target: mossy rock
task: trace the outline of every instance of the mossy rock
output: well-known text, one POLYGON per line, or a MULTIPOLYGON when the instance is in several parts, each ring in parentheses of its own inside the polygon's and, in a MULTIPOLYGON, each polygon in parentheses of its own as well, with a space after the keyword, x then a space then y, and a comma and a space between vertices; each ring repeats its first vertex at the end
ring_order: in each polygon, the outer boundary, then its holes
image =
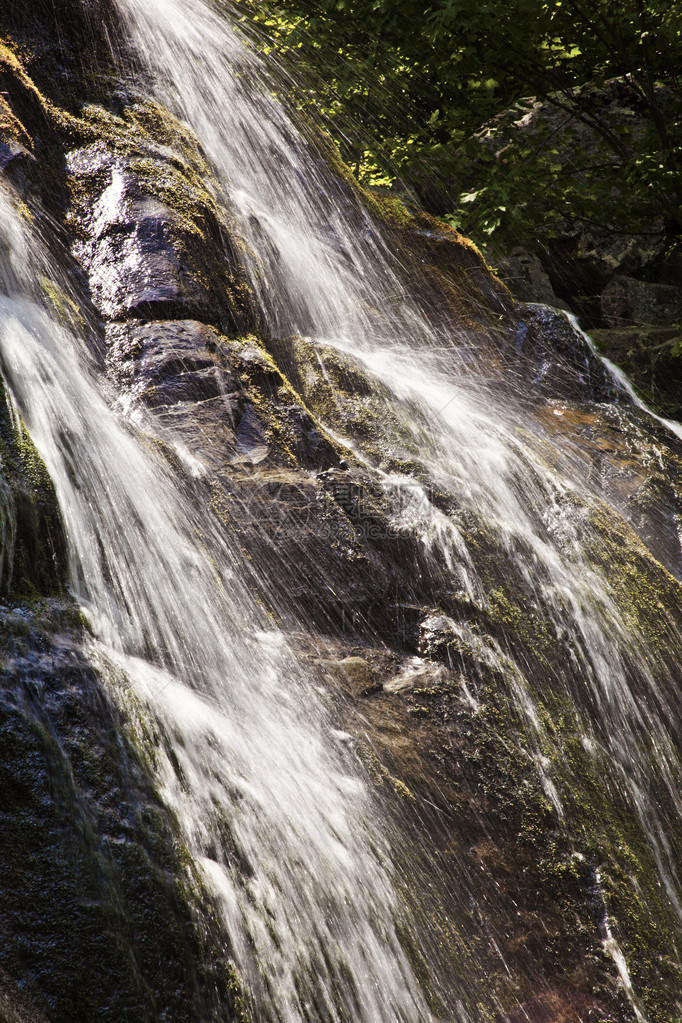
POLYGON ((670 326, 630 326, 614 329, 594 329, 590 334, 600 352, 611 360, 627 374, 640 396, 648 403, 667 417, 676 420, 682 419, 682 360, 678 355, 682 341, 682 332, 678 323, 670 326))
POLYGON ((70 605, 42 602, 34 611, 0 609, 0 640, 4 666, 0 676, 0 770, 5 797, 0 822, 0 839, 7 868, 7 883, 0 885, 2 912, 2 967, 23 985, 24 994, 52 1020, 96 1021, 141 1020, 233 1021, 237 1017, 238 986, 217 920, 217 913, 177 838, 178 825, 157 795, 144 751, 132 737, 139 734, 121 700, 112 702, 107 685, 120 686, 120 680, 99 678, 78 652, 83 630, 66 624, 74 619, 70 605), (13 624, 20 617, 23 627, 19 636, 13 624))
POLYGON ((3 386, 0 392, 0 480, 2 496, 0 511, 2 542, 2 576, 0 580, 0 591, 6 596, 16 596, 25 599, 63 593, 67 578, 66 540, 53 484, 18 414, 12 405, 3 386))

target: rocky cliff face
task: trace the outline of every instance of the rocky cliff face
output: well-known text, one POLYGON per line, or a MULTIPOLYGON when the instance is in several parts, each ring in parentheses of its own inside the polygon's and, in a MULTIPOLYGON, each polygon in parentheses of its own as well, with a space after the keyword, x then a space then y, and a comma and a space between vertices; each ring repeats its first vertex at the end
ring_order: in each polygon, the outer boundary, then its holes
MULTIPOLYGON (((407 914, 402 939, 437 1015, 452 1020, 462 1005, 472 1019, 561 1023, 679 1019, 681 924, 657 860, 679 858, 682 833, 672 792, 652 773, 647 793, 667 827, 664 853, 626 795, 611 724, 588 685, 575 634, 556 630, 556 614, 533 573, 534 551, 518 549, 434 470, 411 411, 351 357, 303 338, 267 335, 239 253, 243 241, 215 186, 212 169, 191 131, 145 94, 144 75, 121 41, 109 6, 72 0, 36 6, 14 2, 0 14, 0 160, 2 175, 67 269, 73 295, 46 280, 41 287, 56 316, 80 322, 120 409, 159 450, 182 488, 211 512, 244 554, 240 571, 332 701, 337 728, 346 735, 393 831, 397 882, 407 914), (479 601, 464 592, 451 568, 453 527, 465 541, 483 585, 479 601)), ((4 804, 0 826, 7 871, 0 887, 6 1019, 143 1020, 245 1019, 236 973, 200 877, 182 849, 173 816, 154 791, 153 749, 163 738, 146 732, 143 713, 116 698, 116 677, 87 658, 87 629, 68 595, 66 542, 49 479, 9 403, 3 405, 2 750, 4 804)), ((366 203, 437 322, 463 322, 478 346, 479 369, 516 408, 513 430, 544 464, 589 482, 581 496, 557 484, 555 518, 573 523, 557 544, 585 549, 624 626, 621 674, 646 709, 636 733, 643 761, 655 762, 659 737, 646 714, 658 711, 673 749, 681 736, 676 663, 682 598, 679 523, 682 449, 662 428, 616 401, 615 385, 581 337, 557 316, 515 303, 466 240, 395 203, 364 196, 349 178, 342 186, 349 207, 366 203), (654 709, 646 672, 655 677, 659 704, 654 709)))

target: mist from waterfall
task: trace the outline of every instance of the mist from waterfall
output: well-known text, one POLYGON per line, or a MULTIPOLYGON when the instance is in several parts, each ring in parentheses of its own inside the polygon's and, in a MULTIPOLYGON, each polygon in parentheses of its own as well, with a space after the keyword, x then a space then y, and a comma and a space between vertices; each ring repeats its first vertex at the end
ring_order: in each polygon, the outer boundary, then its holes
POLYGON ((207 519, 177 492, 168 467, 149 440, 120 422, 95 382, 84 339, 49 316, 36 300, 35 281, 48 278, 69 286, 4 192, 0 194, 2 276, 9 293, 0 295, 0 351, 4 376, 19 412, 55 483, 69 542, 71 585, 94 631, 90 660, 120 677, 167 740, 165 748, 155 751, 156 771, 163 799, 176 815, 187 846, 221 912, 255 1017, 292 1022, 307 1019, 422 1022, 430 1017, 395 933, 400 911, 391 883, 390 859, 384 838, 370 823, 371 806, 362 780, 353 771, 331 729, 322 699, 289 653, 284 640, 241 583, 239 559, 207 519))
MULTIPOLYGON (((500 1010, 473 955, 467 976, 417 978, 404 947, 402 928, 409 919, 399 889, 396 846, 389 821, 382 821, 348 737, 335 730, 326 696, 248 585, 243 553, 213 516, 177 482, 150 414, 133 425, 117 407, 114 389, 94 363, 89 327, 58 319, 42 298, 39 281, 47 278, 68 295, 69 283, 11 194, 0 193, 0 364, 22 428, 27 428, 54 482, 68 538, 71 587, 91 626, 87 657, 164 737, 152 760, 161 796, 178 820, 183 841, 216 906, 254 1018, 259 1023, 429 1023, 436 1015, 424 988, 440 993, 449 1023, 478 1023, 500 1010), (480 1017, 462 1008, 459 990, 468 989, 480 1017)), ((405 426, 395 444, 406 461, 416 459, 455 506, 484 523, 555 630, 551 640, 567 652, 565 670, 552 667, 545 684, 578 707, 583 748, 596 764, 606 760, 656 865, 659 885, 682 928, 682 888, 670 835, 682 824, 681 713, 671 698, 682 639, 678 621, 669 622, 676 646, 672 657, 634 632, 610 586, 608 572, 584 552, 591 510, 615 501, 584 476, 584 463, 542 426, 541 403, 518 391, 518 378, 489 374, 475 333, 435 315, 409 286, 379 224, 328 166, 279 98, 285 71, 262 57, 235 10, 203 0, 115 0, 131 44, 155 82, 156 96, 195 132, 216 176, 206 183, 234 221, 252 290, 253 311, 267 340, 297 335, 355 365, 405 426)), ((380 479, 397 528, 411 531, 466 605, 489 608, 490 594, 460 517, 438 508, 417 478, 379 467, 361 441, 329 425, 330 436, 380 479)), ((464 621, 451 624, 456 637, 504 680, 527 731, 534 769, 557 822, 569 814, 560 777, 545 753, 551 738, 523 661, 464 621)), ((596 925, 613 973, 636 1019, 647 1018, 606 909, 596 925)), ((262 592, 276 590, 277 580, 261 579, 262 592)), ((594 871, 596 900, 602 906, 599 870, 594 871)))
MULTIPOLYGON (((194 130, 224 189, 224 200, 237 218, 258 309, 270 337, 301 334, 354 360, 410 421, 411 441, 404 443, 407 455, 417 455, 443 489, 487 523, 519 564, 540 605, 554 621, 557 637, 570 634, 574 677, 580 678, 580 698, 594 709, 583 721, 585 747, 606 751, 646 835, 669 900, 682 920, 681 885, 667 836, 669 825, 653 792, 659 784, 680 818, 682 773, 676 739, 680 717, 667 692, 674 673, 666 659, 631 630, 615 602, 605 575, 588 560, 582 548, 584 526, 579 505, 594 498, 579 461, 557 473, 524 435, 526 407, 507 385, 489 386, 476 370, 478 353, 462 327, 431 327, 427 311, 408 291, 376 223, 349 201, 347 188, 334 177, 275 95, 283 79, 271 57, 266 65, 236 22, 201 0, 117 0, 134 45, 157 78, 158 96, 194 130)), ((423 505, 413 524, 452 566, 452 575, 469 599, 484 607, 488 596, 455 520, 434 539, 435 510, 423 505)), ((545 737, 527 684, 518 682, 517 699, 540 748, 545 737)), ((561 800, 539 752, 538 765, 560 813, 561 800)), ((635 1004, 636 998, 614 952, 622 983, 635 1004)), ((400 489, 400 481, 387 479, 387 488, 400 489)), ((682 643, 677 623, 670 626, 682 643)))

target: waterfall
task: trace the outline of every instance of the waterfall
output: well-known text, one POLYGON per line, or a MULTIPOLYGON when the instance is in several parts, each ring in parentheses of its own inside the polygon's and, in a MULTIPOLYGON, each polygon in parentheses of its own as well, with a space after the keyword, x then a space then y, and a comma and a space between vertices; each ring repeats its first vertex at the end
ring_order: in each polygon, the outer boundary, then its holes
MULTIPOLYGON (((357 364, 408 424, 409 439, 401 438, 408 456, 418 457, 441 487, 463 507, 483 519, 515 562, 540 608, 554 623, 558 643, 568 634, 571 664, 551 682, 591 711, 582 718, 585 748, 605 752, 646 836, 669 901, 682 921, 681 885, 669 840, 669 831, 680 827, 682 769, 677 744, 681 719, 675 703, 675 670, 665 656, 632 631, 612 593, 607 573, 585 556, 586 512, 594 498, 610 500, 585 480, 583 463, 567 454, 558 473, 527 434, 543 432, 538 417, 540 402, 520 392, 518 382, 487 380, 475 337, 453 323, 431 326, 428 311, 410 293, 376 223, 349 200, 347 190, 324 165, 277 98, 278 72, 272 61, 266 66, 238 25, 201 0, 117 0, 134 45, 156 77, 159 96, 192 128, 214 167, 243 235, 253 289, 270 337, 304 334, 314 346, 327 346, 357 364), (674 820, 668 819, 656 791, 674 808, 674 820)), ((445 557, 468 600, 486 606, 486 588, 455 519, 433 539, 437 512, 431 507, 423 522, 412 520, 441 560, 445 557)), ((528 685, 519 680, 515 698, 535 735, 538 763, 552 792, 551 768, 546 770, 540 751, 546 737, 528 685)), ((385 477, 387 492, 405 491, 399 477, 385 477)), ((678 621, 668 621, 676 645, 682 641, 678 621)), ((633 988, 620 972, 630 997, 633 988)), ((605 948, 614 949, 605 931, 605 948)), ((352 449, 363 458, 361 443, 352 449)))
MULTIPOLYGON (((630 511, 617 486, 589 476, 581 449, 558 430, 578 406, 560 371, 553 379, 549 360, 534 363, 522 353, 527 325, 476 328, 430 307, 374 216, 325 161, 314 131, 309 137, 279 97, 285 73, 272 59, 265 61, 235 10, 204 0, 115 0, 132 49, 151 80, 159 102, 189 127, 213 171, 209 186, 233 221, 250 286, 252 310, 269 344, 300 338, 325 379, 330 355, 355 368, 388 423, 398 422, 383 463, 370 444, 328 413, 327 435, 378 482, 394 529, 417 538, 434 582, 445 579, 462 616, 433 615, 422 625, 426 641, 440 630, 452 647, 499 679, 527 737, 527 752, 556 830, 572 823, 571 783, 586 762, 609 796, 614 791, 643 840, 676 935, 682 933, 682 887, 676 855, 682 824, 682 715, 676 698, 682 630, 673 609, 641 606, 615 585, 606 559, 589 555, 605 518, 623 523, 630 511), (530 646, 536 621, 545 627, 542 679, 502 628, 486 634, 472 610, 492 622, 497 602, 479 550, 486 542, 534 612, 527 622, 511 615, 507 631, 523 627, 530 646), (580 757, 554 734, 542 704, 544 686, 578 731, 580 757), (653 639, 641 626, 650 611, 655 623, 653 639)), ((167 438, 150 414, 132 423, 95 360, 92 330, 47 310, 36 282, 48 279, 69 299, 70 282, 12 194, 0 191, 0 363, 8 391, 54 482, 69 543, 71 589, 91 625, 85 652, 119 700, 129 700, 162 738, 152 757, 157 785, 218 912, 253 1020, 294 1023, 424 1023, 437 1018, 485 1023, 509 1010, 491 989, 473 951, 464 977, 438 976, 438 963, 414 965, 403 932, 412 925, 399 858, 407 839, 390 833, 346 736, 337 729, 323 687, 258 600, 277 592, 278 580, 263 578, 165 457, 167 438)), ((634 458, 663 461, 663 442, 646 410, 631 407, 577 333, 572 363, 584 361, 580 386, 602 388, 590 414, 598 430, 611 415, 634 458)), ((630 1018, 647 1021, 637 977, 621 948, 597 861, 589 865, 595 929, 630 1018)), ((435 917, 453 880, 440 876, 428 881, 435 917)), ((391 683, 396 694, 426 669, 417 657, 391 683)), ((463 700, 478 712, 477 683, 461 674, 463 700)), ((520 313, 554 330, 551 310, 520 313)), ((483 922, 476 938, 495 946, 483 922)), ((450 907, 468 894, 448 892, 450 907)), ((570 863, 584 862, 576 844, 570 863)), ((682 968, 675 946, 669 959, 682 968)))
POLYGON ((384 841, 372 826, 367 792, 334 743, 323 702, 288 652, 284 641, 242 585, 238 560, 220 535, 211 538, 221 553, 220 565, 208 557, 205 543, 212 526, 174 490, 167 466, 113 412, 95 384, 84 343, 65 326, 50 318, 36 301, 31 282, 47 273, 53 281, 61 276, 4 193, 0 197, 4 278, 10 293, 0 296, 0 344, 3 371, 20 412, 54 480, 69 540, 72 591, 85 610, 96 637, 89 655, 97 663, 113 665, 168 740, 168 749, 158 751, 157 772, 164 799, 177 816, 187 847, 224 913, 224 923, 257 1018, 296 1021, 305 1019, 415 1021, 429 1018, 395 931, 400 913, 390 879, 389 857, 384 841))

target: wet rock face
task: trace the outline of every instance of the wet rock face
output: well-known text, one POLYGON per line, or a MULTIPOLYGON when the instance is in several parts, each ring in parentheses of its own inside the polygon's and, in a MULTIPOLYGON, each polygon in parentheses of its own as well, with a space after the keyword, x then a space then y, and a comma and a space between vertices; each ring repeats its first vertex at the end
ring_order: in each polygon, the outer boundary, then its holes
POLYGON ((560 991, 549 991, 525 1003, 518 1010, 505 1017, 504 1023, 580 1023, 584 1020, 590 1023, 609 1023, 614 1018, 603 1004, 594 999, 560 991))
POLYGON ((131 321, 110 323, 106 332, 108 366, 120 389, 123 407, 160 432, 174 465, 189 476, 202 501, 209 501, 233 543, 250 554, 244 570, 253 569, 253 587, 262 587, 264 578, 271 580, 267 596, 278 616, 296 623, 311 622, 318 628, 336 630, 350 627, 400 643, 405 632, 403 607, 427 601, 430 590, 424 557, 413 537, 401 533, 390 521, 389 504, 375 477, 358 465, 341 467, 343 453, 312 414, 256 337, 233 340, 197 320, 131 321), (144 417, 144 409, 154 411, 153 422, 144 417))
MULTIPOLYGON (((605 1023, 630 1018, 609 977, 610 966, 598 936, 603 903, 591 852, 579 844, 553 810, 531 765, 532 755, 509 696, 480 661, 477 670, 471 660, 464 668, 453 642, 458 627, 439 614, 423 624, 423 656, 406 656, 393 651, 310 637, 295 637, 301 651, 336 697, 338 727, 354 745, 373 782, 383 813, 394 814, 400 826, 394 852, 404 870, 405 900, 423 926, 415 954, 429 957, 431 969, 453 975, 455 991, 468 1006, 467 961, 476 954, 498 1005, 523 1003, 518 1012, 537 1013, 537 1019, 581 1023, 586 1018, 605 1023), (483 943, 472 920, 485 917, 487 938, 483 943), (433 878, 442 879, 438 897, 433 899, 433 878), (447 920, 457 920, 457 932, 448 929, 447 920)), ((444 1018, 451 1010, 438 1006, 444 1018)))
MULTIPOLYGON (((299 338, 261 337, 239 258, 240 243, 197 143, 166 111, 121 92, 89 95, 79 78, 80 98, 68 123, 52 115, 52 164, 36 166, 5 131, 6 172, 29 164, 31 175, 59 169, 58 195, 42 184, 73 243, 83 306, 99 327, 99 357, 120 406, 232 543, 246 577, 330 695, 333 716, 375 790, 377 812, 395 822, 394 858, 415 931, 404 940, 425 974, 447 976, 453 1003, 435 1006, 444 1019, 455 1018, 457 998, 479 1011, 465 982, 476 959, 498 1019, 552 1023, 631 1023, 633 1014, 603 941, 608 912, 654 1019, 674 1023, 680 979, 668 953, 678 931, 656 881, 651 849, 618 795, 618 767, 601 732, 589 757, 583 741, 592 708, 572 639, 555 628, 551 604, 528 578, 534 551, 510 545, 443 483, 382 385, 338 352, 299 338), (456 525, 475 556, 483 594, 476 600, 456 583, 437 530, 447 520, 456 525), (536 703, 537 723, 530 728, 520 693, 536 703)), ((197 927, 191 906, 210 911, 177 846, 175 824, 153 791, 144 757, 167 737, 146 734, 132 707, 113 707, 78 651, 79 626, 64 610, 27 609, 18 601, 0 611, 6 671, 0 680, 1 760, 16 819, 0 819, 18 882, 0 889, 5 908, 1 965, 28 985, 52 1021, 234 1019, 236 1011, 220 938, 197 927)), ((631 623, 634 651, 623 666, 637 686, 638 635, 670 647, 682 600, 678 586, 652 556, 682 575, 676 520, 681 458, 609 405, 613 388, 596 357, 565 321, 533 308, 511 310, 508 293, 471 247, 420 217, 386 218, 398 250, 418 252, 421 286, 444 324, 460 315, 481 340, 482 361, 496 386, 511 371, 523 395, 518 428, 559 471, 585 481, 579 497, 557 492, 556 519, 571 526, 597 566, 619 566, 613 598, 631 623), (633 528, 598 502, 601 495, 621 509, 633 528)), ((65 581, 64 546, 47 488, 31 491, 23 480, 17 505, 17 540, 4 539, 9 593, 24 572, 42 596, 65 581), (23 546, 25 569, 12 575, 10 552, 23 546)), ((675 665, 660 675, 661 690, 676 694, 675 665)))
POLYGON ((103 193, 100 202, 95 208, 92 226, 92 249, 85 256, 91 270, 91 285, 95 304, 104 315, 114 318, 155 306, 184 305, 189 307, 200 302, 200 295, 192 281, 182 281, 180 273, 180 260, 175 250, 179 241, 177 228, 170 210, 151 196, 140 194, 135 179, 124 170, 113 167, 110 184, 103 193))
POLYGON ((145 323, 138 321, 111 325, 107 337, 110 346, 108 360, 118 384, 126 393, 127 401, 140 401, 171 414, 176 406, 223 399, 225 408, 231 409, 237 400, 238 387, 228 362, 218 354, 221 335, 214 329, 196 320, 170 320, 145 323))
POLYGON ((33 593, 51 595, 63 592, 67 581, 67 563, 66 540, 53 486, 45 468, 25 429, 17 420, 3 385, 0 389, 0 455, 3 461, 0 482, 0 595, 17 594, 27 596, 33 593))
POLYGON ((65 1019, 83 1023, 129 1017, 153 1023, 169 1012, 177 1020, 232 1019, 226 960, 221 950, 206 956, 211 929, 196 925, 191 906, 205 899, 175 844, 174 821, 155 793, 146 756, 131 740, 135 728, 126 708, 114 707, 104 693, 102 681, 83 654, 86 637, 79 611, 67 594, 66 542, 52 484, 34 447, 2 389, 0 396, 0 541, 2 563, 0 617, 0 842, 7 881, 0 885, 0 1016, 11 1023, 35 1023, 65 1019))
POLYGON ((576 331, 566 317, 550 309, 533 305, 517 306, 518 323, 510 340, 513 345, 517 363, 522 359, 527 360, 529 381, 533 390, 551 399, 560 396, 581 401, 588 399, 599 402, 608 402, 615 397, 615 385, 600 360, 580 333, 576 331))
POLYGON ((110 321, 133 317, 158 318, 220 318, 233 326, 242 314, 237 284, 230 270, 231 245, 214 212, 215 199, 197 174, 181 164, 179 156, 160 155, 159 146, 136 144, 127 136, 132 126, 109 118, 110 130, 119 132, 134 153, 120 154, 97 143, 68 154, 68 165, 72 204, 69 217, 81 240, 74 246, 74 254, 87 269, 92 299, 101 316, 110 321))
MULTIPOLYGON (((173 819, 155 794, 145 759, 129 740, 133 731, 123 709, 111 705, 97 676, 80 653, 78 615, 72 604, 44 601, 31 610, 16 605, 0 607, 0 630, 3 664, 0 674, 0 782, 4 796, 0 816, 0 842, 9 883, 0 886, 0 965, 22 984, 25 1002, 41 1008, 50 1019, 82 1023, 129 1018, 152 1023, 167 1016, 180 1020, 232 1019, 223 958, 218 954, 205 973, 210 930, 193 918, 188 895, 202 896, 175 843, 173 819), (223 999, 222 1011, 213 1004, 223 999)), ((2 1017, 24 1023, 43 1017, 15 1006, 15 1014, 2 1017)), ((4 987, 0 977, 0 1007, 4 987)))

